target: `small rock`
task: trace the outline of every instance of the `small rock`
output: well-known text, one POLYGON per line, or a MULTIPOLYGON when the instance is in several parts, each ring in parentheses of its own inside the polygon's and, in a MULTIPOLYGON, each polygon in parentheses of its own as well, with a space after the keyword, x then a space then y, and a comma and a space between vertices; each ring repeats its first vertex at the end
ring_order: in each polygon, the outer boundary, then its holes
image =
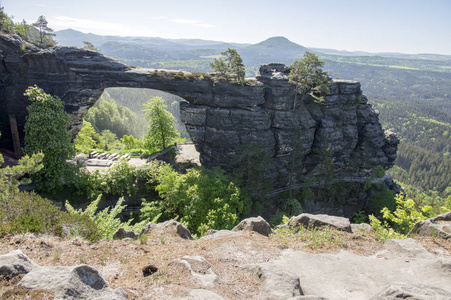
POLYGON ((288 227, 293 228, 298 228, 302 225, 305 227, 318 227, 329 226, 341 231, 352 232, 351 226, 350 222, 348 218, 327 215, 321 214, 316 215, 312 214, 304 213, 303 214, 291 218, 288 222, 288 227))
POLYGON ((169 220, 164 222, 156 224, 152 223, 149 223, 142 229, 141 234, 146 234, 149 232, 156 232, 161 233, 174 234, 179 236, 184 239, 194 240, 193 239, 189 230, 179 222, 173 220, 169 220))
POLYGON ((204 257, 198 256, 185 256, 181 258, 171 261, 169 265, 180 267, 181 269, 189 272, 191 276, 201 283, 204 286, 210 286, 214 285, 217 281, 218 277, 213 271, 210 264, 204 257))
POLYGON ((7 254, 0 255, 0 275, 6 275, 12 277, 22 274, 26 274, 39 266, 29 258, 20 250, 15 250, 7 254))
POLYGON ((158 270, 158 268, 156 266, 152 265, 148 265, 142 268, 142 270, 143 276, 146 277, 151 275, 157 272, 158 270))
POLYGON ((138 234, 134 232, 129 230, 125 230, 124 228, 119 228, 113 235, 113 240, 121 240, 127 238, 136 239, 138 238, 138 234))
POLYGON ((369 233, 374 232, 374 230, 370 224, 364 223, 360 223, 362 224, 351 224, 351 227, 352 233, 369 233))
POLYGON ((256 217, 254 217, 245 219, 243 220, 231 230, 235 232, 238 231, 253 231, 261 234, 265 236, 267 236, 272 233, 272 231, 269 224, 260 216, 256 217))

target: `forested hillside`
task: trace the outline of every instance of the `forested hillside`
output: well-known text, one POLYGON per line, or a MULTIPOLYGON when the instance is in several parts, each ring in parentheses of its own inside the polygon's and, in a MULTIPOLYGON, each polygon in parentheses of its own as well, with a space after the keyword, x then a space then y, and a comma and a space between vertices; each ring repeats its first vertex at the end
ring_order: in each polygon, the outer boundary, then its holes
MULTIPOLYGON (((381 122, 385 128, 393 129, 401 139, 396 167, 391 170, 393 177, 402 183, 417 202, 425 204, 450 198, 451 166, 451 56, 427 54, 412 55, 396 53, 386 53, 379 55, 343 52, 329 49, 314 49, 317 55, 326 62, 324 69, 335 77, 360 81, 364 92, 380 115, 381 122)), ((307 48, 296 44, 283 37, 275 37, 254 45, 238 44, 231 45, 219 42, 194 40, 167 40, 155 38, 137 38, 101 37, 96 40, 90 35, 81 36, 77 34, 76 40, 86 39, 94 43, 100 41, 96 46, 105 54, 113 57, 129 65, 156 68, 177 69, 194 72, 206 72, 211 71, 209 63, 229 47, 235 48, 242 55, 246 68, 246 76, 253 76, 257 74, 260 63, 281 62, 288 65, 303 55, 307 48)), ((134 91, 130 94, 126 94, 120 89, 112 89, 108 92, 117 103, 128 107, 139 115, 139 104, 148 100, 148 91, 134 91), (143 97, 142 100, 131 100, 132 95, 136 97, 143 97)), ((166 99, 172 114, 178 118, 177 100, 166 99)), ((65 32, 63 44, 70 43, 69 35, 74 32, 65 32)), ((155 96, 159 92, 149 92, 155 96)), ((178 123, 179 131, 182 124, 178 123)))

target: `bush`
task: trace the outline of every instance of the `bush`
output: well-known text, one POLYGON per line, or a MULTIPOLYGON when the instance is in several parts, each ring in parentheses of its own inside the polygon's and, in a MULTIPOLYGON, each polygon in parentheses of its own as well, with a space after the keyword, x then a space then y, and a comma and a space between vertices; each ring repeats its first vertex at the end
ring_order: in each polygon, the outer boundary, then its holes
POLYGON ((134 220, 132 219, 126 222, 122 222, 117 216, 120 212, 121 213, 126 206, 122 204, 125 198, 120 198, 116 204, 114 208, 111 209, 108 207, 101 211, 97 212, 99 203, 101 199, 101 195, 99 195, 96 200, 89 204, 85 211, 80 210, 82 209, 75 210, 67 201, 65 205, 67 210, 70 215, 74 216, 78 216, 88 218, 96 224, 102 239, 103 238, 108 239, 112 239, 114 232, 121 228, 138 232, 147 224, 147 220, 145 220, 132 226, 131 223, 134 220))
POLYGON ((186 174, 180 174, 167 165, 154 165, 151 170, 156 189, 163 200, 145 203, 142 212, 143 217, 147 219, 153 219, 160 214, 163 219, 178 219, 188 227, 190 231, 196 234, 204 235, 208 229, 232 229, 239 221, 239 216, 250 208, 250 199, 242 196, 240 189, 223 170, 218 169, 214 170, 200 169, 188 169, 186 174))
POLYGON ((6 234, 15 234, 23 232, 42 233, 46 233, 59 236, 63 236, 63 227, 68 228, 73 235, 78 235, 90 241, 96 241, 100 239, 100 235, 98 230, 96 224, 89 219, 84 217, 78 217, 70 216, 67 212, 63 212, 50 201, 34 193, 17 193, 9 195, 0 199, 0 233, 2 236, 6 234))

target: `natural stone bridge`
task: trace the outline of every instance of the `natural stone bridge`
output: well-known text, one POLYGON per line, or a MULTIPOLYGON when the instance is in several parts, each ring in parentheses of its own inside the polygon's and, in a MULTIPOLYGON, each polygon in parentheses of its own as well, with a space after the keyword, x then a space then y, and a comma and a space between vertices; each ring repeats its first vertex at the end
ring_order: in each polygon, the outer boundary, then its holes
POLYGON ((353 176, 366 177, 377 165, 387 169, 395 163, 398 140, 392 132, 383 132, 377 115, 362 93, 359 82, 336 80, 330 84, 330 94, 325 97, 324 103, 317 103, 309 96, 297 100, 293 110, 294 91, 286 76, 289 71, 283 64, 273 64, 262 66, 260 76, 241 86, 225 82, 216 82, 205 76, 175 72, 150 72, 144 69, 129 69, 124 65, 99 53, 77 48, 61 47, 45 50, 36 49, 30 46, 31 50, 25 52, 21 50, 22 40, 0 36, 0 57, 2 61, 0 68, 0 117, 2 136, 2 147, 12 147, 8 115, 16 115, 20 134, 23 141, 23 129, 28 101, 23 95, 27 87, 36 84, 50 94, 59 96, 65 104, 66 109, 72 116, 72 130, 76 133, 87 111, 98 99, 106 87, 124 87, 156 89, 177 95, 186 100, 180 105, 182 119, 200 155, 202 163, 208 167, 219 166, 230 168, 240 155, 240 145, 257 144, 271 157, 271 163, 266 170, 266 176, 271 179, 276 187, 286 186, 293 177, 302 182, 302 178, 321 175, 324 168, 324 161, 332 161, 335 179, 353 176), (303 160, 293 170, 293 150, 303 160))

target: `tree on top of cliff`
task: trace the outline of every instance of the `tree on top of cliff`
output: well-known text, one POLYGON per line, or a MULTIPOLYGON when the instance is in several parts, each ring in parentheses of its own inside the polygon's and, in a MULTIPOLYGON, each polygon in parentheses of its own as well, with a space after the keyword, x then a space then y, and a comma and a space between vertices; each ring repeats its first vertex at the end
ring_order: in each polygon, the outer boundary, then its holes
POLYGON ((153 152, 160 151, 176 141, 180 136, 175 127, 175 119, 173 115, 166 110, 166 106, 161 97, 156 96, 152 98, 145 104, 143 104, 145 117, 150 122, 146 133, 144 137, 144 147, 153 152))
POLYGON ((220 54, 225 57, 225 60, 221 59, 217 59, 215 58, 213 63, 210 63, 210 65, 213 69, 215 73, 216 71, 220 77, 227 79, 233 76, 238 83, 243 84, 245 79, 245 67, 243 61, 241 57, 235 49, 228 48, 228 49, 220 54))
POLYGON ((303 59, 294 61, 292 65, 290 65, 290 74, 287 76, 290 82, 296 85, 296 92, 293 105, 293 111, 295 108, 295 103, 298 92, 301 96, 301 97, 308 93, 316 99, 319 103, 324 102, 323 95, 329 93, 328 82, 331 80, 327 73, 320 68, 324 65, 324 61, 319 60, 315 54, 306 51, 303 59))
POLYGON ((39 44, 41 47, 45 47, 49 46, 50 47, 55 45, 56 44, 51 37, 54 36, 52 28, 48 27, 48 23, 46 19, 43 15, 41 15, 36 22, 32 24, 35 28, 39 30, 39 44))
POLYGON ((13 33, 15 32, 15 28, 14 23, 10 17, 4 12, 4 7, 0 7, 0 31, 6 33, 13 33))

